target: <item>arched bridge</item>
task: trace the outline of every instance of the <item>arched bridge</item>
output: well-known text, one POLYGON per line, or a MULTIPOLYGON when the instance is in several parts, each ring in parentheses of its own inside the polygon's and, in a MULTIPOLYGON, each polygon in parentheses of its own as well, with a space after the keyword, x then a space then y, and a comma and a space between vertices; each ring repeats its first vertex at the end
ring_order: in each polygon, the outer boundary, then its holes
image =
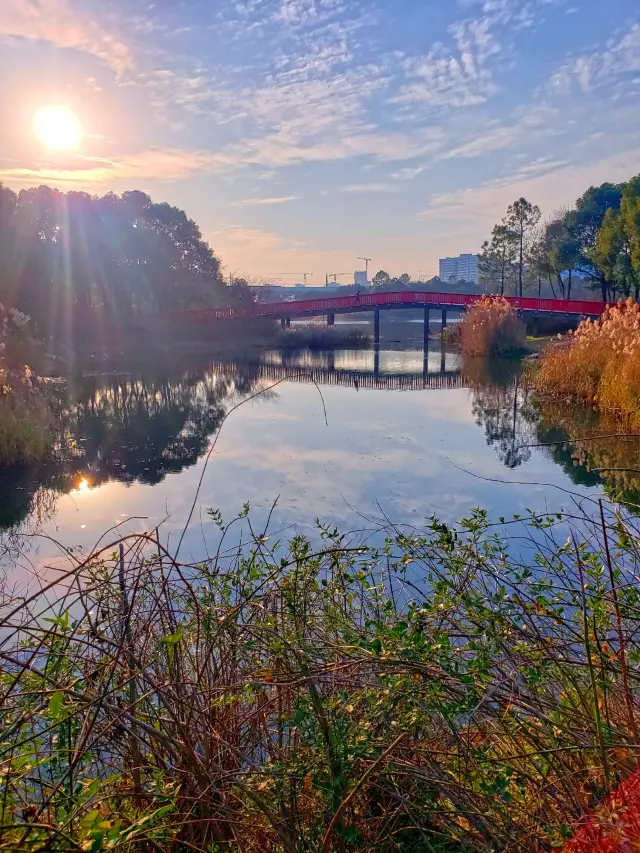
MULTIPOLYGON (((274 303, 259 303, 249 306, 199 310, 183 312, 172 316, 181 316, 195 323, 217 320, 238 319, 253 317, 271 317, 283 320, 299 317, 325 315, 329 317, 330 322, 335 315, 362 312, 377 312, 382 309, 409 309, 422 308, 426 310, 462 310, 482 298, 480 295, 414 291, 395 292, 371 293, 274 303)), ((528 312, 598 316, 603 313, 608 304, 596 301, 506 297, 507 301, 518 311, 528 312)))

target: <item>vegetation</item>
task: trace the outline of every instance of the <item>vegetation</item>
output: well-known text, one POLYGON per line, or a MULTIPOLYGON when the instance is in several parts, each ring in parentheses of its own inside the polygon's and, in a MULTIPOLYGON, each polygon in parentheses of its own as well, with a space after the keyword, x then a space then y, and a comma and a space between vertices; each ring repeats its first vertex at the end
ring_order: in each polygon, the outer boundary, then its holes
POLYGON ((219 260, 203 239, 198 226, 179 208, 153 202, 147 194, 135 191, 96 197, 80 192, 63 193, 44 186, 15 193, 0 185, 0 298, 6 305, 31 315, 40 338, 58 345, 74 343, 90 321, 90 335, 102 323, 108 326, 125 325, 145 313, 229 304, 234 296, 221 280, 219 260))
POLYGON ((35 355, 36 347, 28 331, 29 317, 14 309, 7 310, 0 303, 0 465, 5 467, 20 464, 38 463, 45 458, 54 441, 53 397, 44 380, 37 377, 19 358, 29 352, 35 355))
POLYGON ((308 325, 294 328, 281 332, 274 341, 274 346, 283 350, 297 350, 301 349, 320 350, 331 349, 335 347, 341 347, 351 349, 362 349, 368 347, 371 342, 371 337, 361 330, 351 327, 332 327, 308 325))
POLYGON ((512 204, 501 224, 494 226, 491 240, 484 243, 480 260, 481 277, 486 286, 503 294, 511 292, 521 296, 528 289, 542 295, 543 287, 555 298, 572 298, 578 288, 582 299, 584 287, 597 291, 598 297, 604 301, 615 301, 619 296, 639 298, 640 292, 640 176, 620 185, 606 183, 598 187, 591 187, 577 201, 573 208, 556 212, 545 225, 539 226, 540 211, 524 198, 512 204))
POLYGON ((597 406, 602 411, 618 418, 633 428, 640 426, 640 307, 630 299, 625 303, 620 302, 616 307, 608 309, 599 320, 584 320, 575 331, 564 338, 561 345, 554 345, 545 352, 534 375, 535 386, 544 394, 562 398, 576 398, 597 406))
POLYGON ((469 356, 505 356, 523 350, 526 339, 526 330, 513 307, 502 297, 484 296, 470 306, 457 326, 456 332, 461 351, 469 356))
POLYGON ((69 569, 32 595, 2 600, 1 850, 180 850, 306 851, 489 850, 537 851, 559 847, 597 803, 636 768, 640 600, 637 587, 640 535, 632 519, 604 508, 596 525, 586 515, 532 517, 495 527, 480 510, 454 528, 433 520, 425 532, 392 530, 379 550, 325 528, 316 546, 298 536, 283 548, 262 532, 251 533, 249 548, 234 548, 236 522, 226 526, 216 511, 210 516, 222 531, 217 552, 200 564, 183 564, 160 544, 157 531, 117 541, 86 557, 69 552, 69 569))

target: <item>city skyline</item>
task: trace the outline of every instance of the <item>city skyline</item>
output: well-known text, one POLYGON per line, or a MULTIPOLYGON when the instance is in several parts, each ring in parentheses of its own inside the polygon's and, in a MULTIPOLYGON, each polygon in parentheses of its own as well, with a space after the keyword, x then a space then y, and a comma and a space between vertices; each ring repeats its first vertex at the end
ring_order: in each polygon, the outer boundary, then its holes
POLYGON ((15 189, 43 184, 99 194, 136 188, 186 209, 231 273, 270 277, 278 270, 320 270, 312 279, 322 284, 326 270, 359 270, 357 255, 373 257, 369 276, 382 268, 393 274, 423 270, 435 275, 439 258, 477 252, 510 203, 523 194, 547 214, 572 203, 591 184, 624 180, 638 171, 640 119, 640 12, 633 0, 459 0, 448 2, 364 0, 222 0, 218 3, 69 0, 4 0, 0 13, 0 181, 15 189))

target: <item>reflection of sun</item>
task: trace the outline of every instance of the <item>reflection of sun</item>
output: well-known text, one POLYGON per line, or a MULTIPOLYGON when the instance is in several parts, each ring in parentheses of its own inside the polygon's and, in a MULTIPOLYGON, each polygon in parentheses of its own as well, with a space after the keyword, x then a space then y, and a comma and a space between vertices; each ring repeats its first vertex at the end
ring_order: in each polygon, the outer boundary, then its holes
POLYGON ((81 477, 76 486, 76 491, 88 491, 90 487, 90 483, 86 477, 81 477))
POLYGON ((51 149, 61 150, 71 150, 79 147, 82 136, 82 128, 79 120, 75 113, 67 106, 52 106, 41 107, 35 114, 33 124, 35 133, 42 144, 51 149))

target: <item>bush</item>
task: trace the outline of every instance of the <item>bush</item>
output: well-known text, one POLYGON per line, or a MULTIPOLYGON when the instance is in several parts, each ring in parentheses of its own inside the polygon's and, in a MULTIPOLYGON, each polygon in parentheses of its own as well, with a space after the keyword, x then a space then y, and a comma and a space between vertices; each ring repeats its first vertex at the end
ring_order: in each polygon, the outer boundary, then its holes
POLYGON ((462 351, 468 355, 477 356, 481 355, 502 356, 512 354, 523 350, 526 338, 525 328, 512 306, 502 297, 484 296, 469 307, 459 326, 459 343, 462 351))
POLYGON ((640 314, 638 304, 630 300, 607 310, 599 320, 585 319, 574 333, 570 333, 546 350, 534 375, 535 386, 544 393, 557 396, 578 398, 596 406, 602 411, 620 417, 633 427, 640 426, 640 314))
POLYGON ((341 328, 309 325, 295 328, 280 332, 273 344, 283 350, 290 350, 307 349, 319 351, 336 348, 357 349, 367 348, 371 342, 370 336, 358 329, 351 327, 341 328))
POLYGON ((443 849, 532 853, 559 847, 604 798, 637 768, 640 637, 640 536, 635 519, 605 510, 602 525, 575 521, 574 517, 532 517, 518 529, 513 519, 502 532, 478 509, 458 527, 433 521, 424 532, 396 529, 379 551, 332 529, 322 529, 318 547, 299 535, 284 546, 252 533, 244 550, 231 545, 239 536, 213 512, 222 535, 207 561, 181 564, 160 543, 157 530, 111 542, 86 558, 69 550, 68 572, 31 597, 0 600, 2 714, 0 720, 1 815, 0 851, 145 850, 347 853, 443 849))
POLYGON ((7 309, 0 303, 0 466, 42 461, 51 446, 53 418, 50 402, 50 395, 43 380, 37 378, 29 367, 25 366, 26 359, 31 356, 35 357, 39 349, 37 343, 29 334, 30 318, 15 309, 7 309))

